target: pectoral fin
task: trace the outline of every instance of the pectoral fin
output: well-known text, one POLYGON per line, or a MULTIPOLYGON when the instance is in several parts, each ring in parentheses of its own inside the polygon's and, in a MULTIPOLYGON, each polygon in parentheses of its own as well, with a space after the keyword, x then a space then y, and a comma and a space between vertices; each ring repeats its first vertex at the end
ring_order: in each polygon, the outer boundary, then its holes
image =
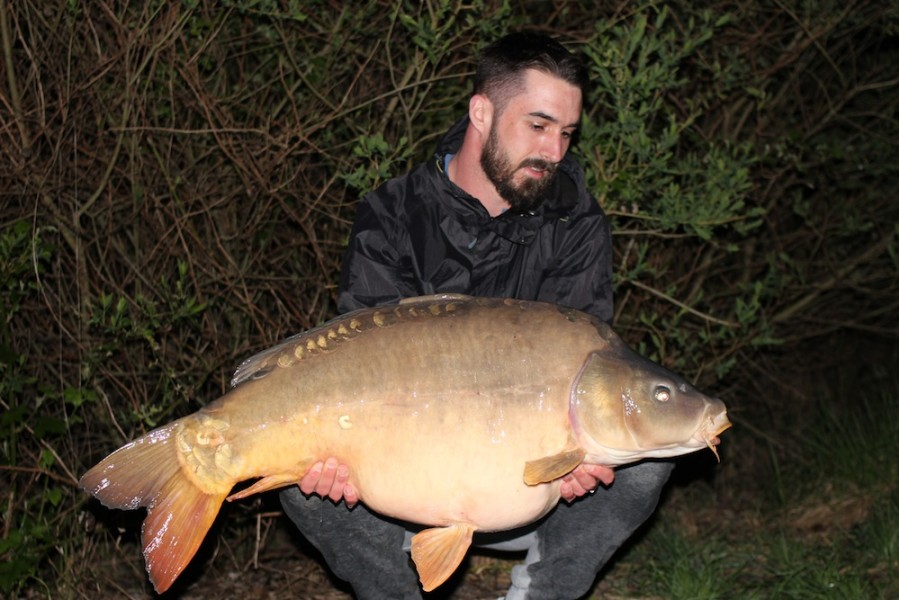
POLYGON ((424 591, 431 591, 447 580, 457 568, 463 559, 471 543, 474 527, 466 524, 457 524, 446 527, 426 529, 412 537, 411 556, 416 565, 424 591))
POLYGON ((578 448, 572 450, 564 451, 554 455, 526 462, 524 472, 524 482, 528 485, 534 485, 551 481, 565 475, 579 465, 583 460, 586 454, 585 450, 578 448))

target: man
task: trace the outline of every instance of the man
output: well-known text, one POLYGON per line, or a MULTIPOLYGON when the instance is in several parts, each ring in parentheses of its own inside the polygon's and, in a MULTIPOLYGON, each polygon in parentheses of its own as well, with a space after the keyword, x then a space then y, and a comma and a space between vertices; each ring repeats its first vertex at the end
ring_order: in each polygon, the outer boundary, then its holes
MULTIPOLYGON (((341 277, 339 308, 341 312, 397 301, 405 297, 448 292, 547 301, 587 311, 609 322, 612 316, 610 231, 605 214, 585 189, 583 172, 566 153, 579 124, 587 76, 581 63, 558 43, 543 35, 519 33, 506 36, 487 47, 480 56, 467 118, 456 124, 439 144, 436 156, 408 174, 387 182, 360 201, 341 277)), ((563 480, 562 493, 566 500, 537 525, 480 540, 497 548, 527 550, 526 564, 514 568, 507 600, 575 599, 588 592, 602 566, 654 509, 671 468, 670 463, 646 462, 613 472, 599 465, 582 465, 563 480)), ((314 466, 297 487, 288 488, 280 494, 285 513, 320 551, 335 574, 350 583, 359 599, 420 599, 421 592, 406 551, 412 525, 381 518, 360 505, 350 510, 335 503, 342 499, 353 506, 357 499, 348 469, 333 457, 314 466)))

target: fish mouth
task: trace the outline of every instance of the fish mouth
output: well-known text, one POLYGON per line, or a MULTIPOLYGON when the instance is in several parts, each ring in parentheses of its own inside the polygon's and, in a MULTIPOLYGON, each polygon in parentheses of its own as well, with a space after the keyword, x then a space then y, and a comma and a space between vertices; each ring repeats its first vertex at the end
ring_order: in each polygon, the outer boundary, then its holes
POLYGON ((713 416, 710 415, 706 417, 706 421, 700 432, 700 436, 707 446, 714 454, 720 463, 720 457, 716 447, 720 444, 719 434, 732 427, 732 423, 727 416, 726 411, 722 411, 713 416))

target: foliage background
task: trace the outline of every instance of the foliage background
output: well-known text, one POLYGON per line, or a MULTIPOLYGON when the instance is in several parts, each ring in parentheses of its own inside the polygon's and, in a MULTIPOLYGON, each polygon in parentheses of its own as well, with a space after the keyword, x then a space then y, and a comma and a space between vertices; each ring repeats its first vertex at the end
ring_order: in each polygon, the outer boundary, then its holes
POLYGON ((614 221, 616 269, 616 328, 631 345, 727 400, 738 426, 730 435, 740 460, 725 461, 716 478, 739 489, 791 457, 787 443, 823 399, 836 417, 855 409, 852 394, 821 395, 821 381, 843 391, 869 376, 872 364, 895 365, 899 287, 896 250, 899 168, 899 11, 890 1, 623 2, 404 0, 242 0, 162 2, 0 0, 0 228, 0 434, 3 484, 0 590, 71 593, 87 575, 92 559, 117 550, 100 542, 77 477, 112 448, 170 419, 191 412, 226 391, 233 366, 252 352, 334 315, 337 272, 358 196, 428 156, 439 137, 465 109, 473 55, 482 44, 511 29, 531 27, 554 35, 587 58, 594 82, 577 148, 594 194, 614 221))

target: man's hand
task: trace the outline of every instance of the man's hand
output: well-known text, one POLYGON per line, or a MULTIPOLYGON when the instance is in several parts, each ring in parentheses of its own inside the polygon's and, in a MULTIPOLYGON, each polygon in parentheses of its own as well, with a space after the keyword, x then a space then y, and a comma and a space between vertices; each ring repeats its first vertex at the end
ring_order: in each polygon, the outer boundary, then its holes
POLYGON ((324 498, 329 498, 337 504, 342 498, 348 507, 352 507, 359 501, 355 488, 348 482, 349 476, 349 466, 339 463, 335 457, 329 457, 324 463, 320 461, 314 464, 300 480, 298 485, 303 494, 309 495, 314 493, 324 498))
POLYGON ((614 479, 614 469, 604 466, 584 463, 575 468, 572 472, 562 478, 562 483, 560 489, 560 493, 563 499, 569 502, 588 493, 592 493, 600 482, 606 486, 611 485, 614 479))

